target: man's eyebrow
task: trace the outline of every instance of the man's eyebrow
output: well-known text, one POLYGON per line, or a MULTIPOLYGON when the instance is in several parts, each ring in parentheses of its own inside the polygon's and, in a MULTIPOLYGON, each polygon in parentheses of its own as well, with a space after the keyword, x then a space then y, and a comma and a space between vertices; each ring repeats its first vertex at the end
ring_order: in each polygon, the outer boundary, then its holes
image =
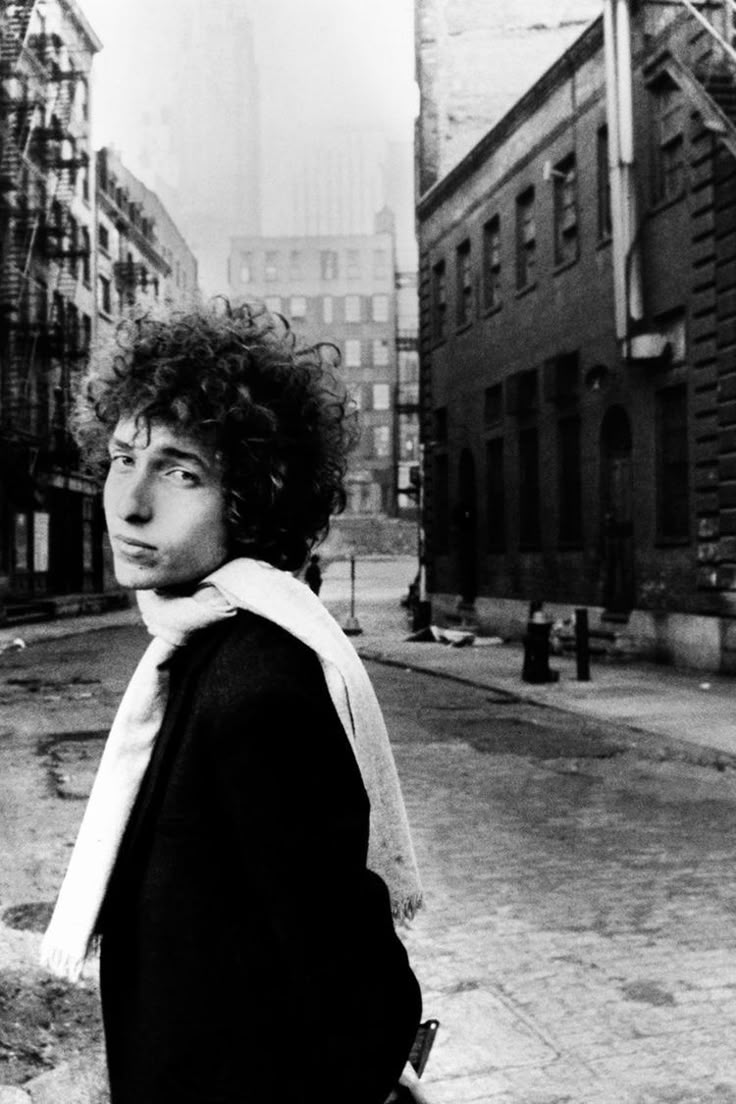
MULTIPOLYGON (((180 448, 172 444, 153 449, 155 455, 167 460, 175 460, 195 463, 204 469, 210 468, 210 464, 205 456, 198 452, 180 448)), ((112 449, 117 449, 132 454, 135 450, 134 445, 127 441, 113 437, 108 445, 112 449)))

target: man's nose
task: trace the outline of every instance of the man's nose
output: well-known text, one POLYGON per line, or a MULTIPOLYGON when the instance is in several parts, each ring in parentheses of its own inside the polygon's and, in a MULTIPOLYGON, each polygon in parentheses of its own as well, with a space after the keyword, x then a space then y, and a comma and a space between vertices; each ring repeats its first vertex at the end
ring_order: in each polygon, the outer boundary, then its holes
POLYGON ((120 480, 118 485, 115 505, 116 513, 121 520, 142 522, 150 519, 153 511, 153 505, 150 481, 144 473, 133 472, 120 480))

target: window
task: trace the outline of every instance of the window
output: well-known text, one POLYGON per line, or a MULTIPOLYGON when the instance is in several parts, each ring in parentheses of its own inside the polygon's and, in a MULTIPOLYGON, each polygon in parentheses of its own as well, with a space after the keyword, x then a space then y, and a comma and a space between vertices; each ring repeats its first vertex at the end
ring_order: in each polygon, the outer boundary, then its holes
POLYGON ((373 456, 377 458, 387 458, 390 454, 390 426, 373 426, 373 456))
POLYGON ((374 411, 384 411, 389 409, 390 405, 390 387, 388 383, 378 383, 373 385, 372 394, 372 407, 374 411))
POLYGON ((349 368, 360 367, 361 363, 361 344, 360 340, 354 339, 348 339, 345 343, 345 365, 349 368))
POLYGON ((83 313, 81 317, 80 352, 84 354, 89 353, 91 345, 92 323, 90 317, 83 313))
POLYGON ((372 358, 374 367, 386 367, 389 363, 389 347, 388 342, 384 339, 374 339, 372 346, 372 358))
POLYGON ((469 240, 465 240, 458 248, 456 252, 456 323, 459 328, 472 321, 473 299, 473 291, 471 265, 471 248, 469 240))
POLYGON ((307 304, 305 296, 292 296, 290 300, 290 317, 293 319, 302 319, 306 317, 307 309, 307 304))
POLYGON ((243 253, 240 257, 240 268, 239 272, 240 278, 240 282, 246 284, 252 282, 254 278, 252 260, 252 254, 248 253, 243 253))
POLYGON ((373 257, 373 275, 375 279, 385 279, 389 274, 388 252, 385 250, 374 250, 373 257))
POLYGON ((98 229, 98 240, 100 249, 105 253, 109 255, 109 232, 107 227, 100 225, 98 229))
POLYGON ((332 324, 333 320, 333 316, 334 312, 333 307, 333 300, 332 296, 324 296, 322 302, 322 319, 324 323, 332 324))
POLYGON ((275 251, 268 251, 265 255, 265 267, 264 274, 266 282, 274 282, 279 280, 279 254, 275 251))
POLYGON ((540 539, 539 509, 540 505, 538 435, 536 427, 521 430, 519 437, 519 538, 521 547, 538 547, 540 539))
POLYGON ((501 422, 503 417, 503 391, 502 384, 499 383, 485 389, 484 396, 484 426, 490 426, 495 425, 501 422))
POLYGON ((517 288, 520 290, 533 285, 535 278, 536 256, 535 194, 534 188, 530 187, 517 198, 517 288))
POLYGON ((83 227, 81 233, 82 263, 82 275, 83 281, 86 287, 91 287, 91 236, 88 227, 83 227))
POLYGON ((432 500, 431 538, 434 552, 438 554, 448 553, 449 545, 449 460, 446 454, 435 454, 433 459, 432 500))
POLYGON ((485 224, 483 230, 483 309, 490 310, 497 308, 500 304, 500 280, 501 272, 500 249, 500 221, 499 216, 495 216, 485 224))
POLYGON ((298 280, 302 278, 302 255, 300 251, 296 250, 291 250, 289 257, 289 278, 292 280, 298 280))
POLYGON ((268 311, 278 314, 282 311, 282 301, 280 296, 268 296, 264 298, 264 303, 268 311))
POLYGON ((559 539, 561 544, 579 544, 582 539, 582 498, 580 436, 580 420, 577 415, 560 420, 558 427, 558 461, 559 539))
POLYGON ((653 87, 654 131, 654 170, 652 174, 653 202, 658 203, 675 198, 682 194, 685 187, 684 132, 685 115, 684 98, 681 91, 668 76, 653 87))
POLYGON ((486 442, 486 477, 487 499, 486 506, 487 550, 496 552, 506 550, 506 515, 504 465, 504 440, 499 437, 486 442))
POLYGON ((82 198, 88 203, 90 196, 90 181, 89 160, 85 158, 79 168, 79 172, 81 181, 81 190, 82 198))
POLYGON ((660 391, 657 395, 658 520, 658 536, 663 539, 687 539, 690 531, 689 517, 688 438, 687 411, 687 390, 685 384, 660 391))
POLYGON ((111 314, 112 310, 111 284, 109 279, 103 276, 99 276, 99 297, 98 301, 100 310, 107 314, 111 314))
POLYGON ((598 237, 600 241, 611 237, 612 231, 612 218, 608 130, 607 126, 603 126, 598 130, 597 139, 597 176, 598 198, 598 237))
POLYGON ((389 299, 387 295, 381 294, 377 294, 372 296, 372 322, 388 322, 389 318, 389 299))
POLYGON ((361 298, 357 295, 348 295, 345 299, 345 321, 349 323, 359 323, 361 320, 361 298))
POLYGON ((320 266, 321 278, 324 280, 335 280, 338 276, 338 255, 336 251, 328 250, 323 250, 320 254, 320 266))
POLYGON ((355 410, 361 411, 362 407, 362 393, 363 389, 361 385, 358 384, 349 389, 349 396, 355 410))
POLYGON ((352 280, 359 279, 361 274, 360 251, 356 249, 348 249, 346 258, 347 268, 347 279, 352 280))
POLYGON ((440 341, 445 339, 447 327, 447 301, 446 270, 445 261, 439 261, 432 269, 432 329, 434 340, 440 341))
POLYGON ((577 175, 575 154, 571 154, 555 167, 553 178, 554 184, 554 232, 555 236, 554 257, 556 265, 568 264, 578 259, 579 251, 579 240, 577 206, 577 175))
POLYGON ((437 445, 445 445, 448 441, 448 414, 447 407, 444 407, 435 409, 434 416, 434 443, 437 445))

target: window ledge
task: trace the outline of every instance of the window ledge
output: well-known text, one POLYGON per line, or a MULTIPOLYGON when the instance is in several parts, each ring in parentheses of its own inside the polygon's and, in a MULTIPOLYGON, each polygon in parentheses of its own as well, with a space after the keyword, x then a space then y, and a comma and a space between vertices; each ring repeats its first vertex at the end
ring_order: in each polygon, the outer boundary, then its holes
POLYGON ((579 253, 576 257, 560 262, 553 268, 553 276, 560 275, 576 265, 579 261, 579 253))
POLYGON ((492 306, 484 308, 483 313, 483 318, 488 318, 499 313, 502 308, 502 303, 500 302, 492 306))
POLYGON ((459 324, 456 328, 456 334, 459 335, 464 333, 472 327, 473 323, 473 319, 469 319, 459 324))
POLYGON ((687 195, 686 188, 675 195, 658 200, 651 204, 648 212, 649 216, 654 216, 684 201, 687 195))
POLYGON ((537 281, 533 281, 532 283, 528 284, 521 288, 517 289, 515 294, 517 299, 521 299, 532 292, 537 289, 537 281))
POLYGON ((611 248, 613 240, 612 234, 607 234, 607 235, 600 237, 597 242, 596 247, 597 250, 602 250, 606 248, 611 248))

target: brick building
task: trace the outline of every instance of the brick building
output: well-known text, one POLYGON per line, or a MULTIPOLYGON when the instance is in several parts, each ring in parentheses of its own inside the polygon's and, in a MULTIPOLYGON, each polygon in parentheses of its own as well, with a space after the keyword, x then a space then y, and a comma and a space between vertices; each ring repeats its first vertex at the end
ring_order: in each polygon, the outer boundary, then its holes
POLYGON ((331 341, 341 350, 341 374, 360 412, 361 436, 358 448, 351 455, 347 482, 348 496, 347 513, 394 516, 397 510, 396 477, 397 442, 396 435, 397 330, 393 224, 388 212, 378 217, 375 234, 256 237, 236 237, 231 242, 229 286, 233 300, 262 299, 269 309, 288 318, 295 331, 307 341, 331 341))
POLYGON ((86 357, 95 327, 92 251, 94 189, 89 134, 90 108, 89 76, 94 55, 101 45, 75 0, 28 1, 2 5, 0 24, 2 79, 0 83, 0 309, 2 313, 0 350, 0 571, 4 587, 15 600, 97 588, 101 579, 101 516, 95 486, 83 475, 67 428, 72 383, 86 357))
MULTIPOLYGON (((606 0, 605 11, 477 144, 418 199, 421 359, 428 589, 437 615, 455 616, 463 605, 490 631, 520 633, 531 600, 542 600, 550 613, 565 617, 577 606, 589 606, 620 644, 648 655, 708 669, 736 670, 736 127, 733 120, 736 66, 729 6, 711 5, 706 14, 690 5, 606 0)), ((418 142, 418 179, 422 179, 423 145, 418 142)))

